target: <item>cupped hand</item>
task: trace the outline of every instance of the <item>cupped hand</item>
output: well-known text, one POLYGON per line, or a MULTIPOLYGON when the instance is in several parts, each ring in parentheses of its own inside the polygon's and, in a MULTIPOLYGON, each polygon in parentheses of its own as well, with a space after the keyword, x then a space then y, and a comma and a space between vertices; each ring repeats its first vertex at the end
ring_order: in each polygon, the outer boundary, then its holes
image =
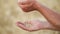
POLYGON ((39 30, 40 27, 42 27, 42 25, 39 20, 29 20, 31 21, 27 21, 23 23, 21 22, 17 22, 17 26, 23 29, 28 31, 32 31, 39 30))
POLYGON ((36 8, 36 0, 18 0, 18 4, 20 8, 21 7, 23 11, 27 12, 31 11, 36 10, 35 6, 36 8))

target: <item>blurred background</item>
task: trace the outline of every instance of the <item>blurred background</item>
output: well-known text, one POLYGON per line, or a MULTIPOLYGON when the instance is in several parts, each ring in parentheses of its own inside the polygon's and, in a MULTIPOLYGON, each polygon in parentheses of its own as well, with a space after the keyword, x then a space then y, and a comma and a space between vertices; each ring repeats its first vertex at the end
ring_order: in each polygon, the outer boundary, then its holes
MULTIPOLYGON (((37 19, 46 20, 40 13, 36 11, 31 12, 27 13, 22 11, 24 10, 21 10, 21 7, 20 9, 17 3, 17 0, 0 0, 0 34, 60 34, 60 32, 59 31, 45 30, 41 30, 33 32, 30 32, 23 30, 16 26, 16 22, 19 21, 23 22, 27 20, 34 19, 36 18, 37 19), (41 18, 42 18, 43 19, 41 19, 41 18)), ((56 12, 60 13, 60 0, 36 0, 39 2, 51 9, 56 11, 56 12)))

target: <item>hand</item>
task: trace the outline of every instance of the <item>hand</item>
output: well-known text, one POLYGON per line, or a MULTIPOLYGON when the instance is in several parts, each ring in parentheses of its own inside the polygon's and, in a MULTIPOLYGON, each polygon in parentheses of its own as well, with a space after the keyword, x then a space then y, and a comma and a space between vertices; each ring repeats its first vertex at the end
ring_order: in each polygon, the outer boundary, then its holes
POLYGON ((30 20, 32 21, 27 21, 23 23, 21 22, 17 22, 17 26, 23 29, 31 32, 32 31, 40 30, 39 29, 41 26, 42 28, 42 25, 39 20, 30 20))
POLYGON ((56 30, 56 28, 54 26, 47 22, 45 22, 38 20, 31 20, 23 23, 21 22, 17 22, 17 26, 23 29, 31 32, 31 31, 35 31, 43 29, 49 29, 56 30))
POLYGON ((36 7, 35 3, 36 5, 36 0, 18 0, 18 4, 20 8, 21 7, 23 10, 23 11, 27 12, 31 11, 36 10, 35 6, 36 7))

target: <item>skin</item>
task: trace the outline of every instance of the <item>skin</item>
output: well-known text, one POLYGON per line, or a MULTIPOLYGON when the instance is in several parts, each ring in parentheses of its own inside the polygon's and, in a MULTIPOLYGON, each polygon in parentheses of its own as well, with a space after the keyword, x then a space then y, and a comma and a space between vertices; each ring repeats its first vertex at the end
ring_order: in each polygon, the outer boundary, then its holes
POLYGON ((27 21, 23 23, 18 21, 17 24, 17 26, 27 31, 31 31, 30 32, 32 31, 43 30, 41 29, 46 30, 44 29, 48 30, 46 29, 51 30, 55 30, 60 31, 60 14, 59 14, 56 12, 46 7, 39 3, 35 0, 18 0, 18 4, 20 8, 21 7, 24 12, 30 12, 34 10, 36 10, 42 14, 47 20, 48 21, 40 21, 39 19, 33 20, 35 19, 28 21, 27 21), (30 24, 29 27, 25 25, 27 24, 24 23, 30 24), (30 26, 31 25, 33 26, 30 26))

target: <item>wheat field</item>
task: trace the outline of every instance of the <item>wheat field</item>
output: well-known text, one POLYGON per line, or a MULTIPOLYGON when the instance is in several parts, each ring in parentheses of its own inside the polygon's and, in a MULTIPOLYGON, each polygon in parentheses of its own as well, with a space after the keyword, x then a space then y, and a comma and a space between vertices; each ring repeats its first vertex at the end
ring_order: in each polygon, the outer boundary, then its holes
MULTIPOLYGON (((0 0, 0 34, 60 34, 60 32, 59 31, 45 30, 41 30, 33 32, 30 32, 23 30, 20 28, 16 26, 16 22, 19 21, 24 22, 24 21, 36 18, 39 19, 37 18, 42 18, 42 20, 46 20, 40 13, 36 11, 27 13, 25 11, 24 13, 22 9, 21 11, 21 7, 20 9, 17 3, 17 0, 0 0)), ((48 7, 52 9, 53 10, 54 10, 59 13, 60 13, 60 0, 38 0, 39 2, 48 7)))

